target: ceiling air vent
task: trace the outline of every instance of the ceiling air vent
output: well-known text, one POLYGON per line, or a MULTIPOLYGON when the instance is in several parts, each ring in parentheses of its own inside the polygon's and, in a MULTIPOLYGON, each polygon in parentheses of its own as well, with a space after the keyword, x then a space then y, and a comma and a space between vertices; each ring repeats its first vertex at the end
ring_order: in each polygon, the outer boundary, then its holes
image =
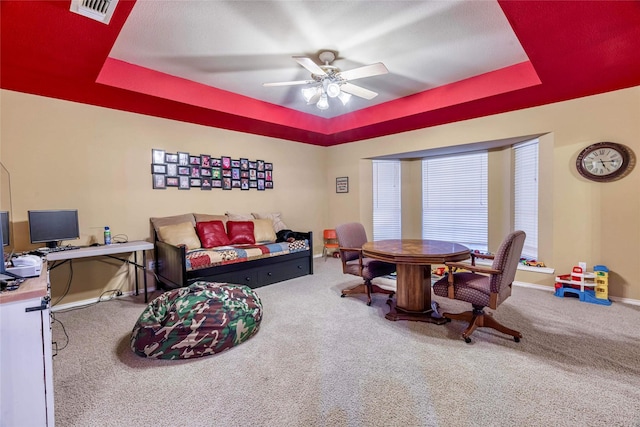
POLYGON ((115 8, 117 4, 118 0, 72 0, 70 8, 71 11, 102 23, 108 24, 115 8))

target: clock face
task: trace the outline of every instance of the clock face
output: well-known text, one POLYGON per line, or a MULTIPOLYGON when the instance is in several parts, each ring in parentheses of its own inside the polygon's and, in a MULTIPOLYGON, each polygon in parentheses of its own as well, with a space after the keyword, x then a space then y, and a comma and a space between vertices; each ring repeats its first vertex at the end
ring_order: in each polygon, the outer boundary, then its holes
POLYGON ((586 178, 596 181, 612 181, 621 178, 632 170, 634 157, 630 149, 623 145, 609 142, 601 142, 589 146, 582 150, 577 159, 576 164, 579 173, 586 178))
POLYGON ((582 163, 585 169, 590 173, 594 175, 601 176, 612 174, 622 167, 624 161, 622 155, 616 150, 612 148, 600 147, 588 152, 582 159, 582 163))

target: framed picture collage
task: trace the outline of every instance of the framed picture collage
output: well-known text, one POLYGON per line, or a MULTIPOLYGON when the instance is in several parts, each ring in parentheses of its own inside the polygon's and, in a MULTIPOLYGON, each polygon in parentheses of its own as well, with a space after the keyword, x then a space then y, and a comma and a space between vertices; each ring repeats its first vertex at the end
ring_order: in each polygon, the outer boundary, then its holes
POLYGON ((152 159, 151 170, 153 181, 153 189, 163 189, 175 187, 181 190, 188 190, 192 189, 209 190, 215 189, 230 190, 234 189, 247 190, 254 189, 260 191, 273 188, 273 164, 262 160, 251 160, 247 158, 233 159, 228 156, 213 157, 207 154, 193 155, 186 152, 169 153, 161 149, 152 149, 152 159))

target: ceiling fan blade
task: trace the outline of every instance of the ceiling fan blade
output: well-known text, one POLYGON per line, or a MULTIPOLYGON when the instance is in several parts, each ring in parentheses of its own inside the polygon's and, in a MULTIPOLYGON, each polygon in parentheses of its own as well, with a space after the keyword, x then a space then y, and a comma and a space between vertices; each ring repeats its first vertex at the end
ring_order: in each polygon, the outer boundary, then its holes
POLYGON ((340 86, 340 88, 342 91, 350 94, 356 96, 369 100, 374 98, 379 94, 372 91, 350 83, 345 83, 340 86))
POLYGON ((295 60, 302 66, 313 74, 317 75, 322 76, 326 75, 326 73, 323 69, 308 57, 300 56, 293 56, 294 61, 295 60))
POLYGON ((340 72, 339 74, 343 79, 348 80, 353 80, 377 75, 386 74, 389 72, 385 65, 380 62, 374 64, 368 65, 345 71, 340 72))
POLYGON ((265 87, 284 86, 300 85, 313 83, 316 81, 312 80, 304 80, 300 81, 293 81, 283 82, 263 83, 264 88, 265 87))

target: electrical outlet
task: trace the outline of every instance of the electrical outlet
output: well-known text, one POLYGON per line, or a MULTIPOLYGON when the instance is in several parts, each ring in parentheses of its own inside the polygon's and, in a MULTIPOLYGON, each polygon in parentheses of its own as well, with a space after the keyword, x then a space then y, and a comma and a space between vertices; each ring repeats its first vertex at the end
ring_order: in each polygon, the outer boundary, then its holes
POLYGON ((155 262, 154 260, 150 260, 149 262, 148 260, 148 270, 152 270, 151 271, 155 270, 155 262))

